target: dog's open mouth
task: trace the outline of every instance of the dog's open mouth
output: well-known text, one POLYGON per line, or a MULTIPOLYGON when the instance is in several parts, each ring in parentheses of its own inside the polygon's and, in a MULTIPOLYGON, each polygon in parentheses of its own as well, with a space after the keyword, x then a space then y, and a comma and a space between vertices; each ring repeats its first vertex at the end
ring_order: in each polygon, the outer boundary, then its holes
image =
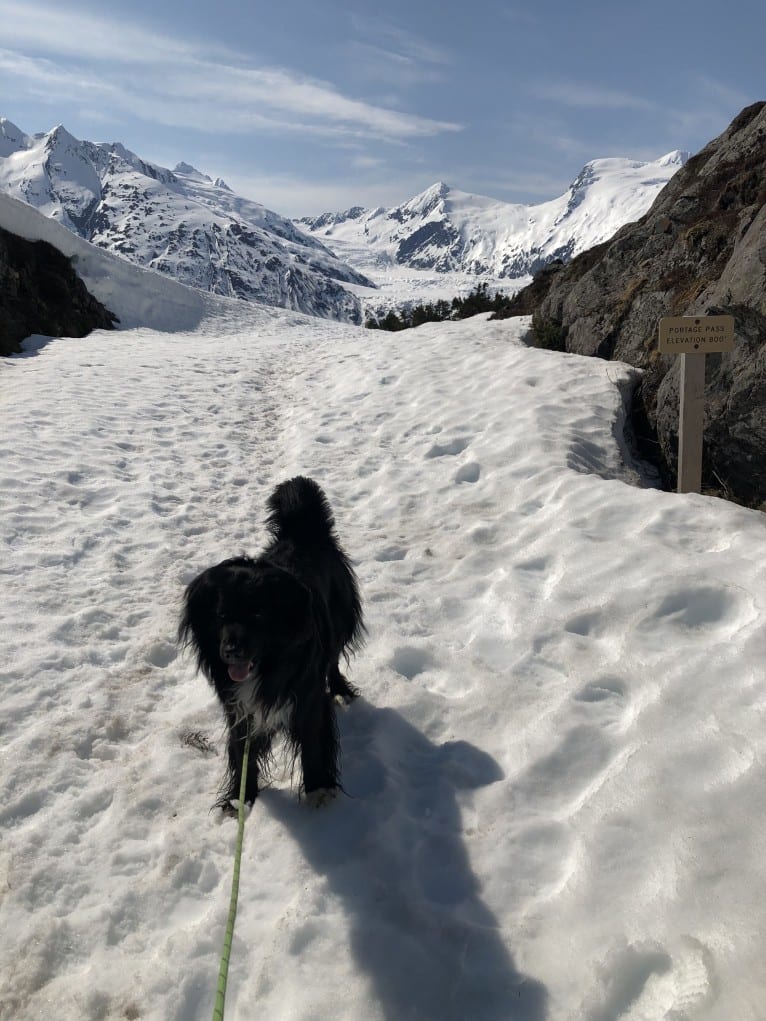
POLYGON ((227 664, 229 676, 235 683, 242 683, 249 678, 255 667, 254 661, 243 661, 245 662, 231 663, 227 664))

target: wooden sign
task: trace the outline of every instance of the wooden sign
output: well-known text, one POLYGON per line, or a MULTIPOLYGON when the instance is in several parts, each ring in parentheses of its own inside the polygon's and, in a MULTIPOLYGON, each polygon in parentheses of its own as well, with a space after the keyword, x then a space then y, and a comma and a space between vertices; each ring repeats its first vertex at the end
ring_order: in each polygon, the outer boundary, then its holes
POLYGON ((705 372, 705 353, 732 351, 734 345, 735 325, 733 315, 717 316, 663 317, 659 325, 659 349, 662 354, 681 354, 677 493, 701 492, 705 372))
POLYGON ((722 352, 734 350, 734 316, 728 315, 721 316, 679 317, 665 317, 660 320, 659 331, 659 351, 664 354, 685 354, 722 352))

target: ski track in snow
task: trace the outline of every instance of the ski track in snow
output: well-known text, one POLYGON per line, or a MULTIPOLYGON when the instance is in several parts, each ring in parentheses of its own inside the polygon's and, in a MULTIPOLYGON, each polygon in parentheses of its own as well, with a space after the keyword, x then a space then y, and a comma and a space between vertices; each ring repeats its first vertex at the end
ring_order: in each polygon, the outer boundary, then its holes
POLYGON ((210 1016, 228 902, 235 828, 209 812, 222 771, 223 729, 212 693, 174 643, 182 587, 211 562, 261 547, 265 499, 278 480, 309 473, 328 491, 343 543, 357 564, 371 637, 349 673, 364 697, 340 714, 345 797, 316 812, 298 801, 287 774, 261 795, 248 821, 226 1017, 236 1019, 613 1021, 758 1020, 766 987, 763 959, 764 721, 763 516, 714 500, 641 489, 620 459, 622 366, 526 349, 518 325, 478 319, 386 336, 283 313, 221 304, 197 332, 169 336, 143 329, 48 343, 34 355, 1 364, 0 487, 3 550, 0 859, 0 1018, 196 1020, 210 1016))

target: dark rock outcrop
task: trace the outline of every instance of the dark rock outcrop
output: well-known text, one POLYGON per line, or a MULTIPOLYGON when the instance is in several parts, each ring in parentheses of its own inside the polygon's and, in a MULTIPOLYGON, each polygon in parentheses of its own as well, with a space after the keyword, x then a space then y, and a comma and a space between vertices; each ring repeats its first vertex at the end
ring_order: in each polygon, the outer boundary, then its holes
POLYGON ((766 103, 761 102, 744 109, 721 136, 712 141, 673 177, 641 219, 620 229, 610 241, 582 254, 567 265, 539 277, 512 300, 504 315, 534 314, 534 330, 566 351, 624 360, 645 370, 635 407, 656 433, 665 477, 675 479, 678 423, 678 359, 657 353, 658 320, 665 315, 734 314, 738 339, 733 353, 708 357, 706 374, 705 453, 703 488, 754 507, 766 504, 766 196, 766 103))
POLYGON ((21 341, 31 335, 82 337, 97 328, 111 329, 118 319, 91 295, 75 272, 69 259, 53 246, 43 241, 29 241, 0 228, 0 355, 9 355, 21 351, 21 341))

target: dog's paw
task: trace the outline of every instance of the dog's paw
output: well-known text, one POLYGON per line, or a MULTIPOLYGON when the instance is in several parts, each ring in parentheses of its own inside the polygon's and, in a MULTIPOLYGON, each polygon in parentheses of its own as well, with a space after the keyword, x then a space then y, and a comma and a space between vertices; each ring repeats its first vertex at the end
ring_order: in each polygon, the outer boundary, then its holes
POLYGON ((305 801, 308 807, 314 809, 319 808, 329 803, 337 797, 338 792, 338 788, 319 788, 306 793, 305 797, 305 801))
MULTIPOLYGON (((239 807, 240 803, 238 798, 231 798, 221 805, 222 816, 224 817, 237 819, 239 814, 239 807)), ((245 818, 247 818, 251 812, 253 807, 253 801, 246 801, 244 806, 245 818)))

